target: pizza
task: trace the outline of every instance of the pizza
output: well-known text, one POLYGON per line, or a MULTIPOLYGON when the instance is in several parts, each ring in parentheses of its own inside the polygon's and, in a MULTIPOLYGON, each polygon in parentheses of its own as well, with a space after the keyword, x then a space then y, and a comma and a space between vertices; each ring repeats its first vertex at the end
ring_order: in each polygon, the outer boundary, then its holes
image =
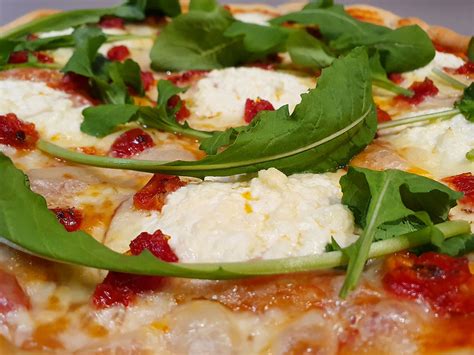
POLYGON ((260 4, 220 6, 214 1, 129 1, 116 7, 65 11, 37 10, 0 29, 0 353, 5 354, 47 353, 102 354, 403 354, 472 353, 474 346, 474 117, 474 41, 451 30, 368 6, 342 6, 326 0, 272 7, 260 4))

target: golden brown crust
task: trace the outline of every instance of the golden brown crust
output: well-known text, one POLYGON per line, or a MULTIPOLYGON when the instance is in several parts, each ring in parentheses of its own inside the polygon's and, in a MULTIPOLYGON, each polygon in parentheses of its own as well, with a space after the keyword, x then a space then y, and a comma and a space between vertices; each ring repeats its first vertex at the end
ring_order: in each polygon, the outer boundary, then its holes
MULTIPOLYGON (((345 7, 348 13, 357 19, 393 28, 417 24, 426 31, 434 43, 450 51, 455 52, 466 53, 470 38, 469 36, 462 35, 450 29, 440 26, 430 25, 417 17, 403 18, 389 11, 377 7, 366 5, 358 4, 345 7)), ((300 10, 306 2, 290 2, 285 4, 277 6, 271 6, 257 3, 251 4, 230 4, 229 6, 232 12, 251 12, 256 11, 274 15, 282 14, 287 12, 300 10)), ((58 12, 60 10, 44 9, 40 9, 29 13, 0 28, 0 33, 38 18, 58 12)), ((189 1, 185 0, 181 2, 186 11, 188 7, 189 1)))

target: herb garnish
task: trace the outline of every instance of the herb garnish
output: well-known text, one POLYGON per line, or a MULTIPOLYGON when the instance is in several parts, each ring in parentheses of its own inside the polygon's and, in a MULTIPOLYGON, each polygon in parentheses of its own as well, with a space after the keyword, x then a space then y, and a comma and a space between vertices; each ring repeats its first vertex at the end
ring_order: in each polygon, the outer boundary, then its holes
MULTIPOLYGON (((156 258, 147 250, 138 256, 130 256, 117 253, 108 248, 83 231, 67 232, 48 208, 44 198, 30 190, 27 177, 15 167, 9 158, 0 153, 0 169, 4 178, 0 181, 0 235, 2 240, 9 245, 50 260, 114 271, 138 274, 207 279, 232 279, 263 275, 279 274, 331 268, 347 264, 348 258, 342 251, 334 251, 321 254, 282 259, 226 263, 198 263, 194 264, 176 263, 166 263, 156 258), (23 223, 17 223, 19 214, 23 223)), ((430 243, 434 232, 447 238, 470 233, 469 223, 460 220, 442 223, 389 239, 373 243, 370 247, 368 257, 378 257, 406 249, 418 247, 430 243)))

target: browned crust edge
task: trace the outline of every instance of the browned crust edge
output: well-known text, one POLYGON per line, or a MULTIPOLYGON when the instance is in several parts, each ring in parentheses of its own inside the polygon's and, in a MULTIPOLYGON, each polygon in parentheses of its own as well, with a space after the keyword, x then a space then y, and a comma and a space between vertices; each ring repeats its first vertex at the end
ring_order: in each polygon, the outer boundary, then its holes
MULTIPOLYGON (((455 52, 466 53, 470 39, 469 36, 462 35, 452 30, 442 26, 431 25, 420 19, 415 17, 403 18, 389 11, 377 7, 360 4, 345 7, 351 12, 362 11, 379 18, 384 25, 391 28, 396 28, 404 26, 416 24, 426 31, 432 40, 437 44, 451 51, 455 52)), ((280 14, 301 9, 305 2, 298 2, 291 2, 277 6, 271 6, 257 3, 251 4, 230 4, 229 6, 232 11, 256 11, 274 14, 280 14)), ((26 14, 0 28, 0 33, 38 18, 59 12, 59 10, 47 9, 39 9, 26 14)), ((184 0, 180 1, 186 10, 189 1, 184 0)))

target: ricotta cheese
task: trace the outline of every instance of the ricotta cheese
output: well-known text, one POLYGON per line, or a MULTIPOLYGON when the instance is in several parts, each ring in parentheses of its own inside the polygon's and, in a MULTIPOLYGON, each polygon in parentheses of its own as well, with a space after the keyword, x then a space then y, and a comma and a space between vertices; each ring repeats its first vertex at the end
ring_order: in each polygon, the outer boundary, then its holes
MULTIPOLYGON (((451 119, 415 126, 405 128, 396 133, 382 137, 397 149, 398 153, 414 165, 428 171, 433 177, 440 178, 455 175, 466 172, 474 172, 474 163, 466 159, 466 153, 474 148, 474 124, 466 120, 464 116, 460 114, 451 119)), ((438 110, 429 110, 421 113, 428 113, 435 112, 438 110)))
POLYGON ((355 240, 353 215, 341 202, 342 195, 338 181, 341 174, 301 174, 288 177, 274 168, 260 171, 257 177, 247 182, 213 182, 191 183, 168 196, 162 212, 153 212, 149 213, 135 210, 130 202, 117 212, 107 234, 105 243, 110 247, 121 252, 126 251, 130 241, 143 231, 153 232, 159 229, 172 238, 168 241, 182 262, 202 262, 239 261, 263 258, 268 259, 323 253, 332 236, 341 246, 347 246, 355 240))
POLYGON ((269 25, 268 21, 272 19, 274 17, 272 15, 258 12, 243 12, 241 13, 237 13, 233 15, 235 19, 236 19, 243 22, 255 24, 260 25, 267 26, 269 25))
POLYGON ((0 114, 14 113, 22 120, 34 123, 41 137, 60 145, 68 147, 73 146, 88 146, 98 144, 99 140, 97 138, 85 134, 80 131, 80 126, 83 120, 82 111, 85 107, 75 107, 74 103, 67 94, 61 91, 49 88, 45 83, 16 80, 2 80, 0 83, 0 114))
POLYGON ((188 120, 189 124, 194 128, 206 130, 225 129, 230 127, 244 125, 244 111, 246 99, 254 99, 261 98, 269 101, 276 109, 288 103, 291 112, 301 100, 300 95, 315 86, 315 81, 310 78, 300 77, 287 73, 248 67, 230 68, 220 70, 214 70, 200 80, 182 96, 186 101, 192 115, 188 120))

